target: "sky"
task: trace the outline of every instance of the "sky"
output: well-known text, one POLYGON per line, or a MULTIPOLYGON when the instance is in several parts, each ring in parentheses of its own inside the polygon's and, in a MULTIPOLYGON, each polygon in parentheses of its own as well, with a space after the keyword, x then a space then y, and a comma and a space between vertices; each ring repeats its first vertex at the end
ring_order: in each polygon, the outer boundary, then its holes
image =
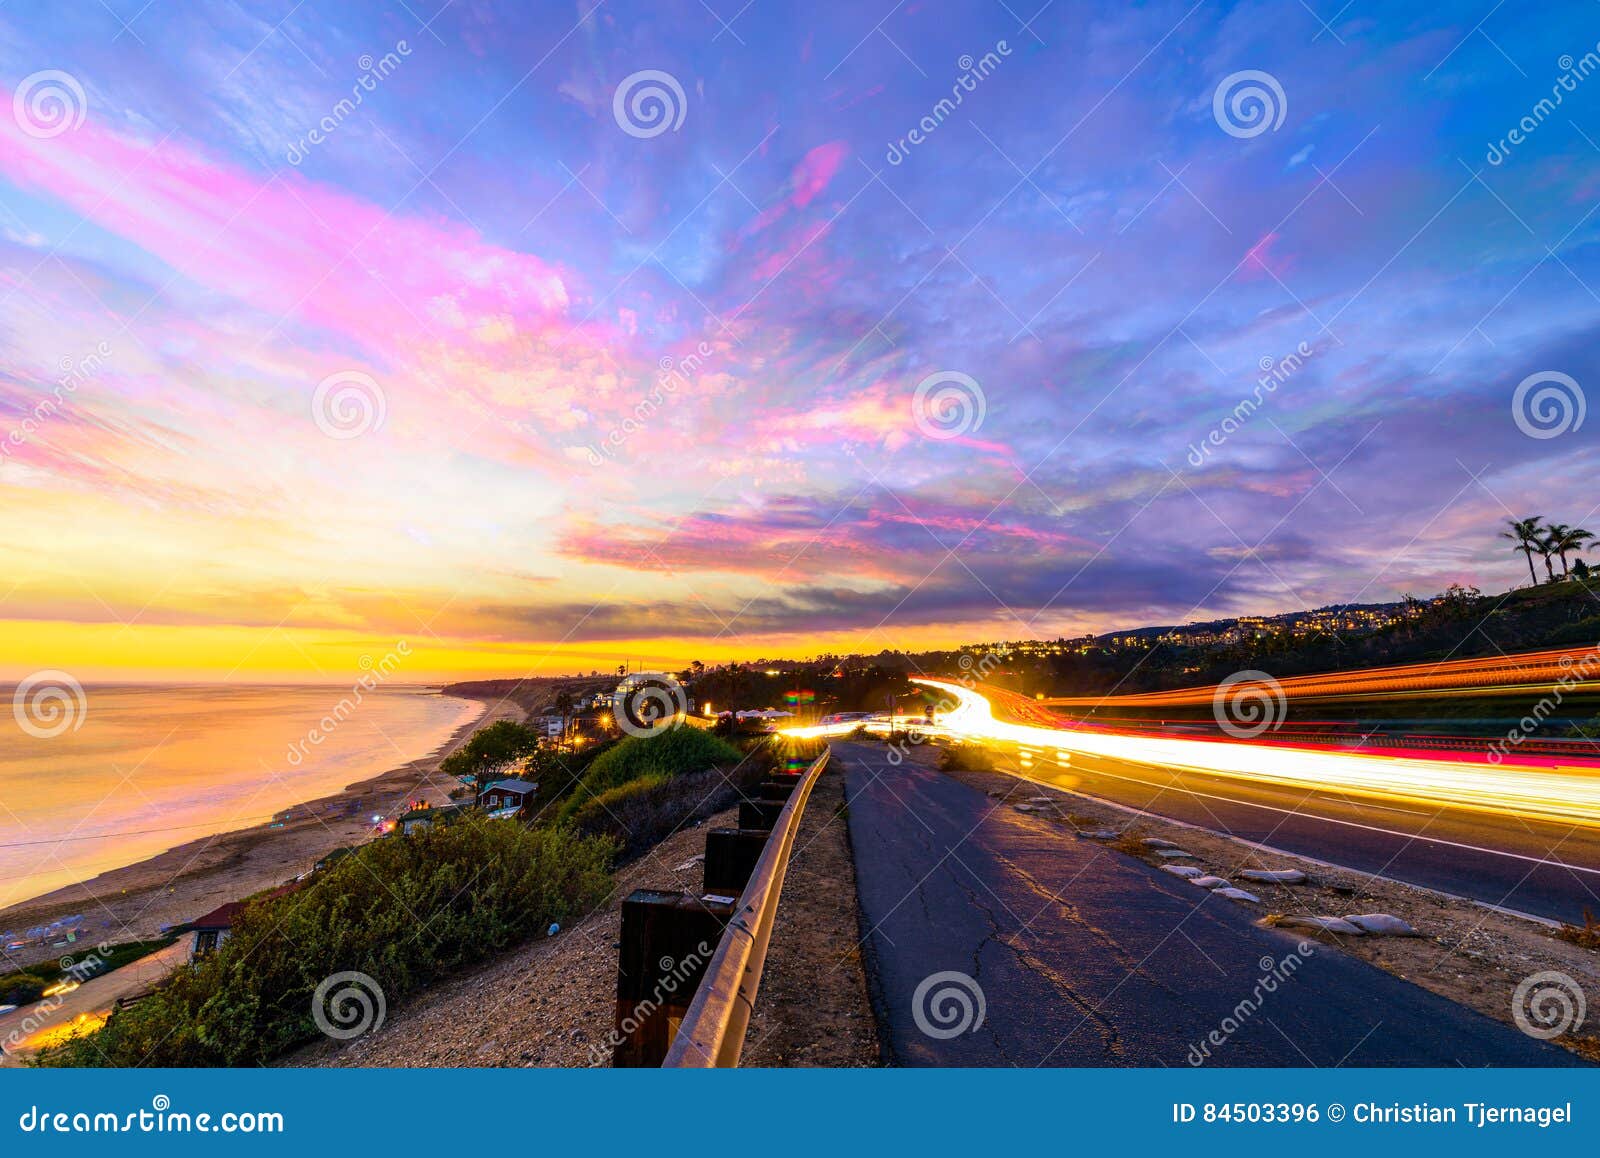
POLYGON ((1595 526, 1598 418, 1582 423, 1600 313, 1600 8, 1551 4, 1532 22, 1510 5, 1350 3, 1021 3, 524 2, 12 3, 0 20, 0 679, 60 668, 81 679, 345 680, 405 642, 408 679, 544 673, 1042 637, 1436 592, 1456 580, 1497 592, 1527 577, 1496 525, 1529 514, 1595 526))

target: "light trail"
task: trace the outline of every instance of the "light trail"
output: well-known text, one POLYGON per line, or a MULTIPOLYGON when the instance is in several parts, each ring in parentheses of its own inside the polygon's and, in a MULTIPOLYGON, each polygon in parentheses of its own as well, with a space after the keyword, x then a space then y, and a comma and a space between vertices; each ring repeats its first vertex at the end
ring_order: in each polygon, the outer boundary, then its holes
MULTIPOLYGON (((1592 647, 1543 650, 1516 655, 1388 666, 1336 673, 1288 677, 1274 682, 1287 699, 1354 699, 1394 697, 1424 691, 1451 696, 1543 691, 1561 687, 1570 694, 1600 691, 1600 650, 1592 647)), ((1112 696, 1053 697, 1042 701, 1048 707, 1167 707, 1209 705, 1218 688, 1204 687, 1112 696)), ((1247 683, 1234 686, 1234 691, 1266 685, 1247 683)))
MULTIPOLYGON (((929 735, 1092 755, 1178 771, 1188 770, 1220 777, 1387 800, 1457 808, 1600 828, 1600 770, 1555 765, 1483 763, 1283 747, 1260 741, 1240 742, 1142 735, 1017 723, 996 718, 992 704, 984 695, 955 683, 917 678, 913 682, 938 690, 953 707, 940 713, 933 727, 908 718, 901 725, 929 735)), ((785 734, 817 738, 849 734, 859 723, 791 729, 785 734)), ((887 720, 867 724, 874 732, 887 728, 887 720)))

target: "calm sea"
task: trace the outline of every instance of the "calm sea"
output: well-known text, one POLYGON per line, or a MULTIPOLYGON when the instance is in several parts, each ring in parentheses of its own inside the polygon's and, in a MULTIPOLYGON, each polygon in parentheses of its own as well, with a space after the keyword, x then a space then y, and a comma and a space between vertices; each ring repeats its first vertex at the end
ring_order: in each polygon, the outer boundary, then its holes
POLYGON ((323 796, 431 752, 481 712, 482 705, 417 688, 386 686, 362 692, 363 700, 317 744, 307 738, 350 692, 348 687, 127 686, 87 686, 68 727, 53 735, 29 735, 14 717, 12 687, 0 690, 0 908, 141 860, 193 839, 252 825, 289 806, 323 796))

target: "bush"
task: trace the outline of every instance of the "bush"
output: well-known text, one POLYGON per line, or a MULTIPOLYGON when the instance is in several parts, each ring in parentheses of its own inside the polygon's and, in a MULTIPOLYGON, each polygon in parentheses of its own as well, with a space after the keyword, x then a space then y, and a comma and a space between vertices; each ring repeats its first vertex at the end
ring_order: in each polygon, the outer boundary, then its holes
POLYGON ((621 741, 594 760, 560 810, 560 821, 573 821, 581 808, 596 797, 646 776, 673 777, 688 773, 696 773, 719 764, 734 765, 743 759, 739 750, 723 740, 693 726, 679 725, 657 735, 630 737, 621 741))
POLYGON ((753 762, 741 766, 730 775, 715 767, 671 777, 660 774, 649 774, 590 799, 573 813, 572 826, 582 835, 607 837, 618 843, 623 857, 634 857, 686 825, 725 809, 754 789, 765 774, 764 768, 753 762))
POLYGON ((611 842, 476 817, 457 824, 374 842, 315 876, 298 892, 248 902, 223 947, 191 969, 181 970, 155 994, 116 1015, 100 1030, 39 1054, 37 1064, 59 1066, 232 1066, 261 1064, 318 1034, 311 1007, 316 987, 336 972, 357 971, 372 977, 390 1005, 442 976, 519 943, 555 922, 568 923, 592 910, 610 891, 611 842))
POLYGON ((29 973, 14 973, 0 980, 0 1004, 23 1005, 38 1001, 42 996, 47 983, 44 979, 29 973))

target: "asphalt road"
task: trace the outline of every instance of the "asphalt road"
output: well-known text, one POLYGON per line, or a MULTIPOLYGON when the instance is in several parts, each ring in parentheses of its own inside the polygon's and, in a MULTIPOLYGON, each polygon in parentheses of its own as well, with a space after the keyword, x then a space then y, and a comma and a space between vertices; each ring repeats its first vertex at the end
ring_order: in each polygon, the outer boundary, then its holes
POLYGON ((1255 912, 1089 841, 1063 840, 1059 831, 932 769, 909 762, 893 765, 884 746, 839 743, 833 749, 846 771, 850 829, 866 935, 864 947, 886 1047, 896 1065, 1186 1066, 1204 1045, 1203 1064, 1231 1066, 1440 1065, 1573 1065, 1578 1059, 1323 945, 1254 925, 1255 912), (926 981, 939 973, 965 974, 982 993, 981 1024, 955 998, 961 990, 975 1015, 977 994, 959 981, 926 981))
MULTIPOLYGON (((1600 831, 1579 825, 1544 822, 1465 809, 1383 801, 1075 753, 1064 763, 1053 750, 1034 749, 1030 763, 1019 766, 1035 779, 1289 851, 1548 918, 1581 925, 1586 908, 1600 915, 1600 831)), ((999 745, 1014 761, 1021 751, 1014 745, 999 745)))

